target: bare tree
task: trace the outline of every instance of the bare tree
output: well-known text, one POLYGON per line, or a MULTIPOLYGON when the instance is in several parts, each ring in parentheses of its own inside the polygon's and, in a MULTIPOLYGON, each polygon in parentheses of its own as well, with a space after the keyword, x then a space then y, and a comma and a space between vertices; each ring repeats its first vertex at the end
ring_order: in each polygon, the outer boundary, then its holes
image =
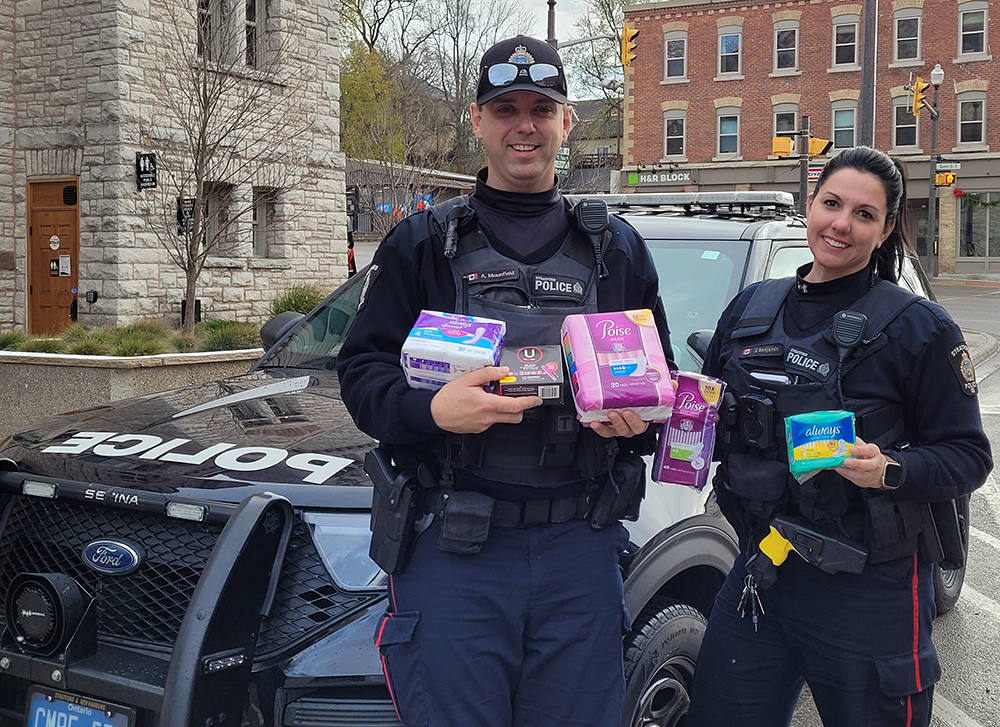
POLYGON ((574 87, 587 97, 601 97, 612 99, 614 94, 604 83, 610 80, 621 80, 623 71, 620 61, 620 47, 619 43, 624 17, 622 0, 587 0, 586 11, 577 18, 574 24, 574 32, 577 38, 594 38, 589 42, 576 44, 560 51, 565 63, 572 68, 574 87))
MULTIPOLYGON (((282 27, 283 19, 260 17, 250 8, 256 3, 234 4, 220 0, 199 0, 186 3, 151 4, 166 38, 164 55, 153 72, 157 89, 157 114, 142 131, 143 137, 156 154, 158 186, 139 206, 174 265, 184 271, 186 309, 193 313, 198 281, 208 257, 235 254, 253 242, 238 234, 255 210, 275 204, 276 198, 317 175, 309 169, 311 162, 308 137, 316 113, 301 101, 306 84, 319 82, 305 48, 293 46, 295 36, 282 27)), ((195 315, 184 316, 184 332, 193 333, 195 315)))

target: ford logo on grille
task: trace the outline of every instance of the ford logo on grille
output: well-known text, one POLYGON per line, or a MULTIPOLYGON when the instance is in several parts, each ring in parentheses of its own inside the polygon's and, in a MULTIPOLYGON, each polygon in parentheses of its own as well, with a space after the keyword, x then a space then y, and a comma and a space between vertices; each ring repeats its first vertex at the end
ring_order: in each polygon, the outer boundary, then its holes
POLYGON ((100 539, 91 542, 84 546, 82 553, 82 557, 87 566, 100 573, 115 575, 123 575, 134 571, 140 564, 142 557, 138 548, 121 541, 108 539, 100 539))

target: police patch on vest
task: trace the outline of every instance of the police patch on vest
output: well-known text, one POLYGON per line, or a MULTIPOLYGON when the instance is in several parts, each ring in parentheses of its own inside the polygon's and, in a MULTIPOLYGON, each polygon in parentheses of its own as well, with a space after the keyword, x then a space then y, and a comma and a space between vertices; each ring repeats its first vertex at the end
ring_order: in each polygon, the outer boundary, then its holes
POLYGON ((969 396, 975 396, 978 392, 978 386, 975 375, 973 363, 969 354, 968 345, 963 341, 952 348, 949 352, 949 356, 952 367, 956 374, 965 394, 969 396))
POLYGON ((740 349, 739 358, 756 357, 774 357, 783 355, 783 348, 781 344, 768 344, 748 347, 740 349))
POLYGON ((500 282, 505 281, 516 280, 520 277, 518 268, 509 268, 509 269, 490 271, 481 271, 468 273, 465 278, 468 282, 483 283, 500 282))
POLYGON ((586 283, 578 279, 561 276, 536 274, 532 280, 532 294, 543 296, 549 295, 581 297, 584 293, 586 283))
POLYGON ((834 368, 832 362, 819 357, 814 353, 795 347, 789 347, 785 357, 785 365, 786 371, 803 373, 809 378, 824 381, 828 380, 834 368))

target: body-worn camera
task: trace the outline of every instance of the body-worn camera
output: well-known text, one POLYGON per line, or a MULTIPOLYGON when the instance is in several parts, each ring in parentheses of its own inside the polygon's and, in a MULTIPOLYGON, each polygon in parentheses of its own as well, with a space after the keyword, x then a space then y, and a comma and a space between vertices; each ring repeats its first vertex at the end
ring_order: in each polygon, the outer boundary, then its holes
POLYGON ((749 445, 761 449, 766 449, 773 444, 774 426, 773 422, 774 404, 770 398, 761 394, 751 393, 738 398, 738 414, 740 431, 744 442, 749 445))

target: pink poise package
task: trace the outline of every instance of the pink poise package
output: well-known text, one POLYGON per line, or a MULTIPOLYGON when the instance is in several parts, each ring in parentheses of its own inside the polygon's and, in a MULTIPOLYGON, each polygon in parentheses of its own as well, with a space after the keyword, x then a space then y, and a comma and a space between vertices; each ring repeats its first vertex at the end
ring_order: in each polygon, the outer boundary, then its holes
POLYGON ((669 371, 651 311, 646 309, 628 311, 592 314, 567 315, 562 327, 563 349, 570 377, 578 418, 583 423, 608 420, 607 413, 612 410, 631 409, 645 421, 664 422, 669 417, 674 398, 674 394, 669 371))
POLYGON ((679 372, 677 376, 678 387, 672 413, 668 424, 661 429, 653 464, 652 478, 656 481, 687 485, 701 490, 708 481, 715 436, 715 419, 725 386, 722 381, 695 373, 679 372))

